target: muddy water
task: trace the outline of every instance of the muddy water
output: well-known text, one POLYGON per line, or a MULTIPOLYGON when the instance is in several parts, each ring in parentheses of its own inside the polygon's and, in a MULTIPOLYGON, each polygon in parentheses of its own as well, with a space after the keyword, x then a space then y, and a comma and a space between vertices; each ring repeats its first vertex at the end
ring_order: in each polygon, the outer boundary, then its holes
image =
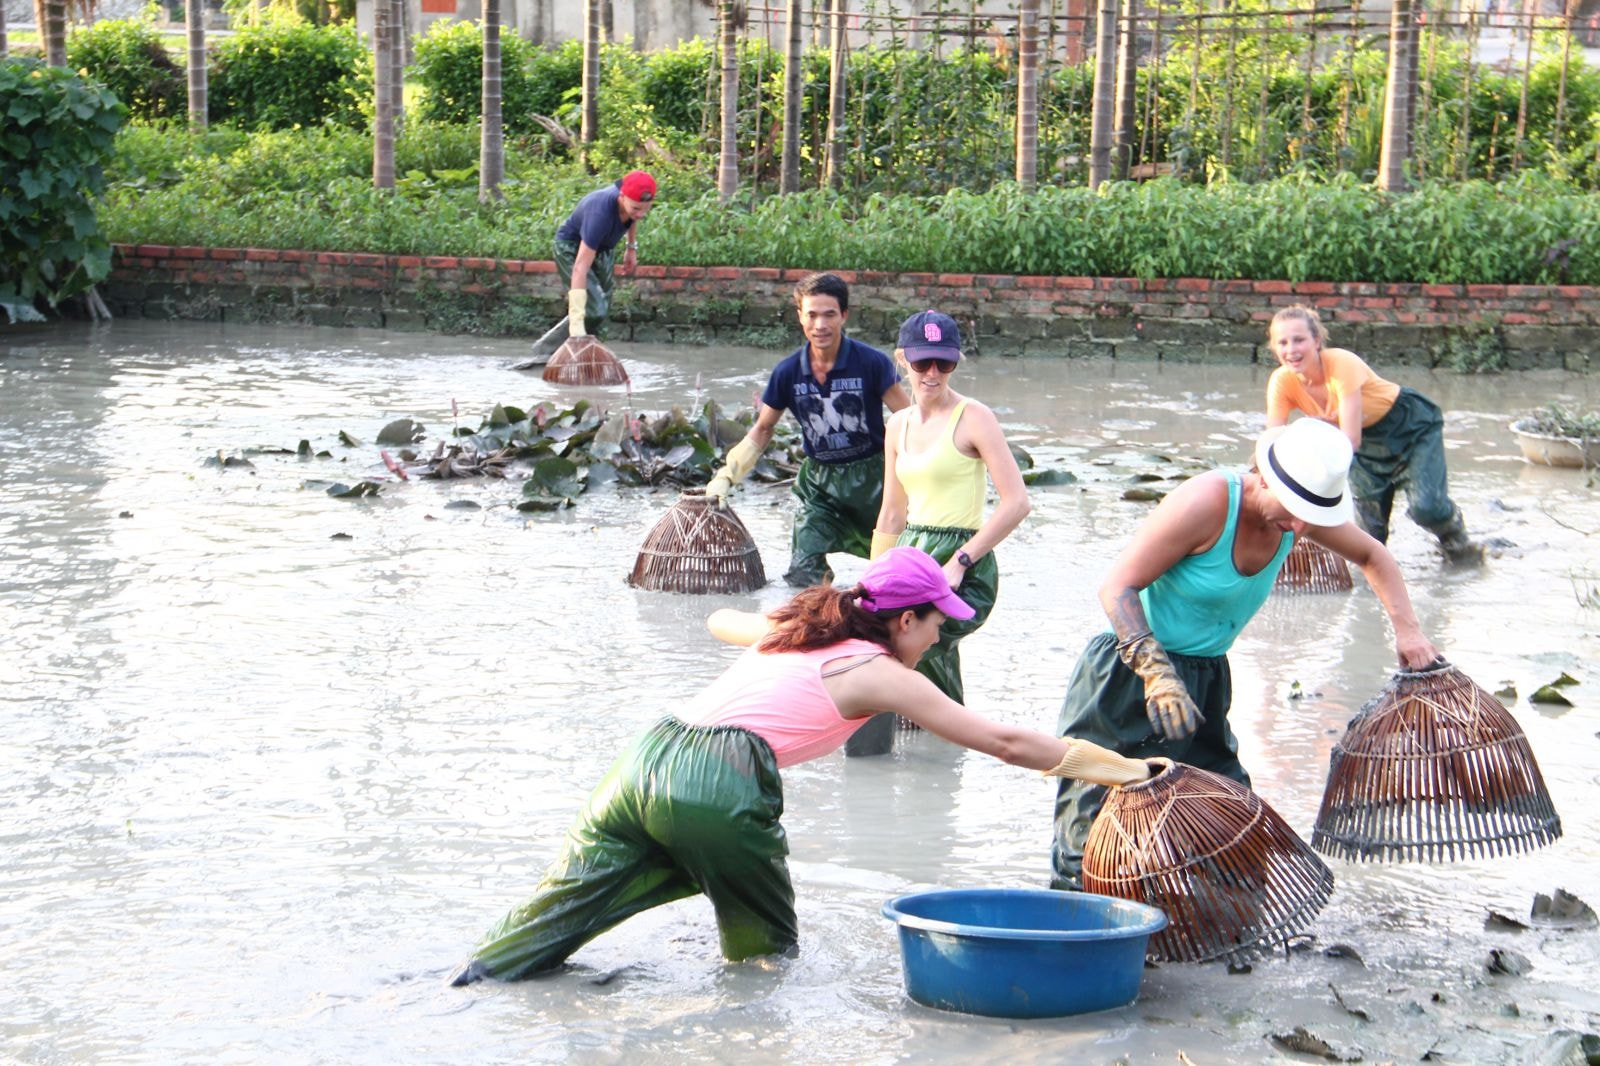
MULTIPOLYGON (((994 1061, 1255 1061, 1275 1054, 1265 1035, 1302 1026, 1367 1059, 1519 1061, 1555 1028, 1600 1032, 1600 933, 1484 931, 1489 909, 1525 918, 1534 894, 1564 887, 1600 905, 1600 831, 1589 814, 1600 779, 1600 613, 1577 599, 1600 580, 1600 495, 1576 473, 1524 465, 1506 427, 1512 416, 1552 398, 1595 406, 1600 381, 1545 374, 1489 378, 1405 374, 1447 408, 1452 485, 1474 531, 1511 542, 1479 572, 1446 572, 1421 532, 1401 519, 1393 542, 1425 627, 1453 661, 1490 688, 1509 682, 1567 832, 1556 845, 1521 857, 1433 866, 1333 865, 1339 887, 1317 924, 1318 946, 1349 944, 1364 962, 1308 951, 1232 976, 1217 966, 1148 969, 1136 1006, 1088 1017, 1014 1024, 930 1011, 904 998, 894 932, 877 911, 885 897, 932 886, 1040 886, 1047 878, 1052 788, 1036 776, 916 735, 888 759, 823 758, 784 775, 804 949, 795 961, 724 966, 707 904, 689 899, 626 923, 576 954, 570 970, 548 980, 450 991, 439 980, 491 921, 532 888, 577 806, 621 743, 730 660, 699 624, 714 606, 772 607, 783 587, 727 599, 638 593, 621 580, 669 494, 601 488, 561 515, 522 516, 510 484, 408 482, 362 502, 332 499, 306 481, 385 477, 372 437, 387 420, 410 415, 437 437, 500 402, 566 401, 576 394, 504 368, 523 344, 377 333, 123 323, 6 336, 0 343, 0 703, 6 741, 0 748, 0 1047, 23 1062, 319 1063, 605 1061, 994 1061), (336 458, 255 457, 253 469, 205 467, 207 457, 304 439, 336 458), (1570 710, 1529 706, 1524 696, 1564 670, 1581 679, 1570 710), (1512 947, 1534 963, 1525 977, 1488 976, 1482 963, 1491 947, 1512 947)), ((994 716, 1049 729, 1078 650, 1103 625, 1094 585, 1149 505, 1120 498, 1138 472, 1176 472, 1152 453, 1236 463, 1260 424, 1264 368, 988 359, 962 369, 956 385, 996 406, 1015 440, 1080 481, 1034 492, 1035 514, 1002 548, 1003 592, 991 623, 964 646, 972 702, 994 716)), ((1393 666, 1391 640, 1372 595, 1274 598, 1236 645, 1234 722, 1259 791, 1308 836, 1332 743, 1393 666)), ((637 409, 750 398, 773 357, 758 351, 625 347, 637 409)), ((785 489, 756 486, 736 498, 774 576, 785 568, 790 504, 785 489)), ((621 389, 597 391, 614 409, 630 402, 621 389)))

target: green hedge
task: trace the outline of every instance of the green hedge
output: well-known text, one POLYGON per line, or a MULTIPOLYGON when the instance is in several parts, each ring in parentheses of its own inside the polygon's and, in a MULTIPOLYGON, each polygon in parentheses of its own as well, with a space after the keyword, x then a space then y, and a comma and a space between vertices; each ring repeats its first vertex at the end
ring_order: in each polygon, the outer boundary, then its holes
POLYGON ((320 26, 282 18, 241 30, 217 44, 208 87, 211 119, 251 130, 278 130, 327 124, 363 127, 369 123, 373 94, 371 57, 352 25, 320 26))
POLYGON ((106 85, 127 108, 131 117, 147 120, 187 119, 187 89, 185 71, 167 51, 160 35, 150 22, 143 20, 107 20, 70 31, 67 43, 68 66, 106 85))
MULTIPOLYGON (((704 177, 663 168, 662 200, 641 233, 647 263, 1018 274, 1502 283, 1600 283, 1600 199, 1573 185, 1531 173, 1506 182, 1430 183, 1406 195, 1386 195, 1346 174, 1327 181, 1300 176, 1259 183, 1224 182, 1205 187, 1172 180, 1041 189, 1029 195, 1010 182, 980 194, 958 190, 927 197, 875 194, 855 199, 820 191, 764 199, 753 209, 721 205, 704 177)), ((374 193, 364 175, 369 143, 348 135, 302 133, 196 158, 163 186, 131 173, 106 199, 105 226, 120 242, 284 247, 324 250, 546 258, 553 229, 582 195, 603 181, 570 166, 518 164, 504 203, 481 205, 467 173, 417 171, 401 182, 398 197, 374 193)))

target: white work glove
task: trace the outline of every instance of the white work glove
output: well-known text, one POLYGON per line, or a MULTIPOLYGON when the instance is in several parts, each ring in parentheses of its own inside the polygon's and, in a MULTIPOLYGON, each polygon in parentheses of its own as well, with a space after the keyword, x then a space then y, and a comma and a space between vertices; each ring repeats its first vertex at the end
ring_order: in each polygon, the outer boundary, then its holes
POLYGON ((1074 738, 1066 738, 1067 749, 1059 763, 1053 768, 1041 772, 1048 777, 1065 777, 1107 787, 1113 787, 1145 781, 1151 776, 1149 766, 1145 761, 1126 758, 1091 742, 1074 738))
POLYGON ((727 498, 732 486, 745 478, 758 462, 762 452, 747 436, 743 438, 726 453, 724 465, 715 474, 704 491, 720 507, 726 506, 727 498))
POLYGON ((587 336, 587 331, 585 321, 587 302, 587 289, 573 289, 568 292, 568 331, 569 337, 587 336))

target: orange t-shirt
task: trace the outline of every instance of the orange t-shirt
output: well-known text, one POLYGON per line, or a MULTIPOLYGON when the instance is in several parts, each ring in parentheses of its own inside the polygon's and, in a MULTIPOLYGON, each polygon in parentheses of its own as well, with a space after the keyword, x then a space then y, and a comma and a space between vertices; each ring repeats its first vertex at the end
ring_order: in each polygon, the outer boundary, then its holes
POLYGON ((1269 420, 1286 421, 1291 410, 1297 409, 1312 416, 1336 421, 1343 397, 1359 393, 1361 398, 1362 428, 1370 427, 1388 413, 1400 391, 1399 386, 1380 377, 1357 355, 1344 349, 1324 348, 1320 353, 1324 374, 1324 385, 1313 391, 1288 367, 1280 366, 1270 377, 1267 389, 1267 412, 1269 420))

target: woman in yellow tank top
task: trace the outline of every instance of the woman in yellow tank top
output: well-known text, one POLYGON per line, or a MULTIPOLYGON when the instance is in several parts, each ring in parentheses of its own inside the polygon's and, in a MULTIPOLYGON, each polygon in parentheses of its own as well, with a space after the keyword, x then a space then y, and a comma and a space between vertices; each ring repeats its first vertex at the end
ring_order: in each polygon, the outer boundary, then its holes
POLYGON ((931 310, 913 315, 902 324, 895 356, 904 371, 913 399, 912 406, 895 414, 886 428, 883 500, 873 537, 873 557, 895 544, 919 546, 940 562, 950 586, 977 611, 973 620, 946 620, 937 644, 925 654, 917 668, 954 701, 964 702, 958 647, 961 639, 981 626, 992 609, 998 589, 998 570, 993 551, 1028 515, 1031 506, 1023 478, 996 417, 989 408, 954 391, 949 383, 962 358, 959 328, 950 316, 931 310), (984 517, 985 479, 993 482, 1000 503, 984 517))
POLYGON ((1375 539, 1386 542, 1392 506, 1397 490, 1405 491, 1409 517, 1436 536, 1450 562, 1480 561, 1483 548, 1468 537, 1461 511, 1448 494, 1441 409, 1421 393, 1383 379, 1355 353, 1328 346, 1328 334, 1315 310, 1297 304, 1277 311, 1269 327, 1269 343, 1280 365, 1269 380, 1267 392, 1267 427, 1286 425, 1293 410, 1338 426, 1351 441, 1354 457, 1349 476, 1360 524, 1375 539))

